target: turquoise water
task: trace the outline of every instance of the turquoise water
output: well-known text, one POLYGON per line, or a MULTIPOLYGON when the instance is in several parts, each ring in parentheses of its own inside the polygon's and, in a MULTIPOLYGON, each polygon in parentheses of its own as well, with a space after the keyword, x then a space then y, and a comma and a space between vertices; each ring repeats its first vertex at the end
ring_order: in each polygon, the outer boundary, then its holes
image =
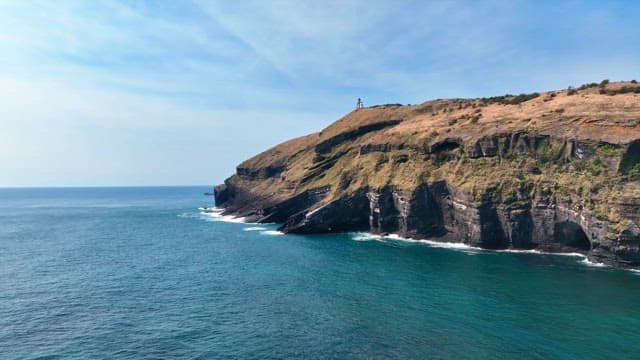
POLYGON ((197 207, 210 205, 211 198, 202 195, 208 188, 178 187, 164 188, 0 189, 0 359, 128 359, 161 358, 166 359, 387 358, 486 359, 511 358, 567 359, 640 358, 640 275, 627 271, 585 265, 579 257, 488 252, 471 249, 449 249, 391 239, 377 239, 359 234, 311 236, 276 235, 275 226, 229 223, 198 212, 197 207))

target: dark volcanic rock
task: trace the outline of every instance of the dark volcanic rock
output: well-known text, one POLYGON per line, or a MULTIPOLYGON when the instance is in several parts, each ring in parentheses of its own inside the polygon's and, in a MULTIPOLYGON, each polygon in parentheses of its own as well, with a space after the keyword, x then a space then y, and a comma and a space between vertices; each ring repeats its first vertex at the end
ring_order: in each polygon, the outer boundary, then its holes
POLYGON ((355 231, 363 231, 368 229, 368 220, 367 215, 368 205, 366 199, 366 189, 362 189, 352 195, 337 199, 319 208, 309 212, 300 212, 290 217, 280 230, 285 232, 305 234, 334 232, 355 231))
POLYGON ((397 125, 402 120, 385 120, 359 127, 353 130, 341 133, 326 140, 322 141, 315 146, 316 153, 321 154, 329 152, 333 147, 346 141, 353 140, 370 132, 377 131, 393 125, 397 125))
MULTIPOLYGON (((587 89, 574 96, 557 90, 552 97, 544 94, 521 103, 506 96, 503 102, 493 103, 475 99, 436 100, 416 106, 382 106, 354 111, 321 132, 286 142, 242 163, 233 176, 214 188, 216 205, 224 208, 226 213, 252 217, 255 221, 280 223, 283 232, 306 234, 349 231, 366 231, 379 234, 396 234, 409 238, 463 243, 489 249, 532 249, 555 252, 579 252, 598 262, 625 267, 640 268, 640 109, 640 94, 605 95, 587 89)), ((623 85, 611 83, 611 92, 623 85)))

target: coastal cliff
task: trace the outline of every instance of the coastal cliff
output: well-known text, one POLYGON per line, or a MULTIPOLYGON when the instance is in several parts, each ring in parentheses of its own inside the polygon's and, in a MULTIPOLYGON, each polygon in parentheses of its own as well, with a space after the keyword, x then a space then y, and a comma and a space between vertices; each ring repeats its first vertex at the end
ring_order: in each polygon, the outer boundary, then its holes
POLYGON ((389 104, 354 110, 322 131, 285 142, 241 163, 233 176, 215 188, 216 206, 223 208, 226 214, 248 217, 251 221, 280 223, 283 232, 305 234, 350 231, 364 231, 380 234, 394 233, 407 238, 428 238, 435 241, 458 242, 489 249, 534 249, 553 252, 581 252, 592 261, 628 268, 640 268, 640 86, 635 81, 612 83, 605 81, 564 90, 486 98, 434 100, 417 105, 389 104))

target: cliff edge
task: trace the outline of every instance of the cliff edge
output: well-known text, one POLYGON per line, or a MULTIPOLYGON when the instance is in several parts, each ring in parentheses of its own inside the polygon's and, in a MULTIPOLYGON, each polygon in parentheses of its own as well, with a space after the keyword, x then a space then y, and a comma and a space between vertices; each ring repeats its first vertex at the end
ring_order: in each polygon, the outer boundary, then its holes
POLYGON ((282 223, 281 231, 304 234, 349 231, 367 231, 373 233, 396 233, 404 237, 463 243, 488 249, 535 249, 554 252, 581 252, 594 261, 627 268, 640 268, 640 85, 634 82, 604 82, 564 90, 486 98, 433 100, 417 105, 389 104, 354 110, 320 132, 285 142, 241 163, 233 176, 215 188, 216 205, 225 209, 226 214, 249 217, 251 221, 282 223))

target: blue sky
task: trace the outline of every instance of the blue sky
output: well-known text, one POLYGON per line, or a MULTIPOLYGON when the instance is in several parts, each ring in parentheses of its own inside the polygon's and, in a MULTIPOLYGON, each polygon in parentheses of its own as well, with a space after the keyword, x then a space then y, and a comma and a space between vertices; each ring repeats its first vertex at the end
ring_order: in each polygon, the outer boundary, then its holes
POLYGON ((560 88, 604 79, 621 80, 640 79, 640 1, 622 1, 196 1, 0 1, 0 186, 168 185, 218 183, 233 172, 237 163, 285 139, 319 130, 352 109, 358 96, 368 105, 379 103, 418 103, 432 98, 485 96, 560 88))

